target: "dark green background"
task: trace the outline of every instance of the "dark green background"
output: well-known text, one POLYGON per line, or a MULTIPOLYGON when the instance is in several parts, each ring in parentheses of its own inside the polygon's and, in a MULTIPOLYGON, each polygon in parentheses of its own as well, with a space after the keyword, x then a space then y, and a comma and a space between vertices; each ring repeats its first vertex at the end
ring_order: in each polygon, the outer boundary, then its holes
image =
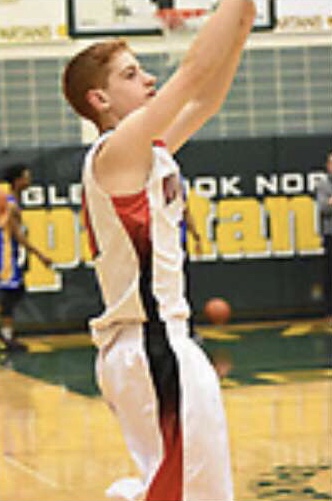
MULTIPOLYGON (((205 301, 212 296, 223 296, 232 304, 234 320, 277 318, 294 316, 323 315, 323 298, 315 298, 312 293, 313 288, 323 282, 322 256, 257 259, 247 259, 229 262, 219 258, 214 262, 191 262, 191 295, 196 322, 204 321, 202 312, 205 301)), ((331 136, 314 136, 254 139, 191 141, 177 154, 184 174, 189 180, 199 176, 241 176, 241 185, 246 196, 254 195, 254 180, 256 175, 274 173, 324 171, 325 154, 331 147, 331 136)), ((75 269, 63 271, 63 288, 62 292, 28 293, 17 312, 18 324, 22 330, 86 326, 87 320, 101 311, 102 306, 93 272, 82 265, 75 269)), ((0 170, 13 161, 22 161, 31 163, 34 184, 45 186, 55 184, 58 188, 59 195, 66 194, 67 184, 80 182, 81 162, 87 147, 73 146, 64 148, 0 151, 0 170)))

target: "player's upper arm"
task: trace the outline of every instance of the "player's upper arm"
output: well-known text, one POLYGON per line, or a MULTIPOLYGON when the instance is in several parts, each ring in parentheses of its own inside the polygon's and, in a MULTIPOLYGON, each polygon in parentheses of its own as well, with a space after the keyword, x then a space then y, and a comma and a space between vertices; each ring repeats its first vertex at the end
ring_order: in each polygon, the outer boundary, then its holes
POLYGON ((21 233, 21 215, 20 211, 16 205, 17 204, 15 204, 11 202, 8 205, 9 217, 8 222, 9 220, 9 225, 11 232, 16 239, 17 235, 21 233))

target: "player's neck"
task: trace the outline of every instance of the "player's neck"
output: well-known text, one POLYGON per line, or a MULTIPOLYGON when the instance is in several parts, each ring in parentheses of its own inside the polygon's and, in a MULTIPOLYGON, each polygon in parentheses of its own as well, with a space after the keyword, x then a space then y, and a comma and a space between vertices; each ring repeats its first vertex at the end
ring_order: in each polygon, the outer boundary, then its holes
POLYGON ((115 129, 115 127, 113 126, 108 126, 110 127, 100 128, 99 131, 100 135, 101 135, 107 132, 115 129))
POLYGON ((100 121, 98 125, 98 130, 100 134, 102 134, 109 130, 115 129, 120 121, 117 117, 111 116, 109 114, 106 116, 100 117, 100 121))

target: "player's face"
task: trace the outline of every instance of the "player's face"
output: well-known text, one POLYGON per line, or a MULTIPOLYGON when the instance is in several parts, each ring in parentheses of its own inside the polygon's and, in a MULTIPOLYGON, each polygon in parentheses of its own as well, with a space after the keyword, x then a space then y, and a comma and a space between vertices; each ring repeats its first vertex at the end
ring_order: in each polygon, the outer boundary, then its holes
POLYGON ((120 120, 134 110, 146 104, 156 93, 156 77, 144 70, 134 55, 127 51, 121 51, 114 59, 111 64, 111 71, 109 76, 107 88, 105 90, 110 101, 110 105, 113 112, 120 120))

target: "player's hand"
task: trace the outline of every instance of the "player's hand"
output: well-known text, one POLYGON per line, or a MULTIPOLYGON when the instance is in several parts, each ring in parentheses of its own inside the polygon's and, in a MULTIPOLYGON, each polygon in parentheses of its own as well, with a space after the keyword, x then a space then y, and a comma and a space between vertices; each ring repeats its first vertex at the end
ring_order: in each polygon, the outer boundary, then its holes
POLYGON ((48 267, 52 267, 53 263, 52 259, 49 258, 49 257, 42 255, 40 257, 41 262, 45 265, 44 266, 48 267))

